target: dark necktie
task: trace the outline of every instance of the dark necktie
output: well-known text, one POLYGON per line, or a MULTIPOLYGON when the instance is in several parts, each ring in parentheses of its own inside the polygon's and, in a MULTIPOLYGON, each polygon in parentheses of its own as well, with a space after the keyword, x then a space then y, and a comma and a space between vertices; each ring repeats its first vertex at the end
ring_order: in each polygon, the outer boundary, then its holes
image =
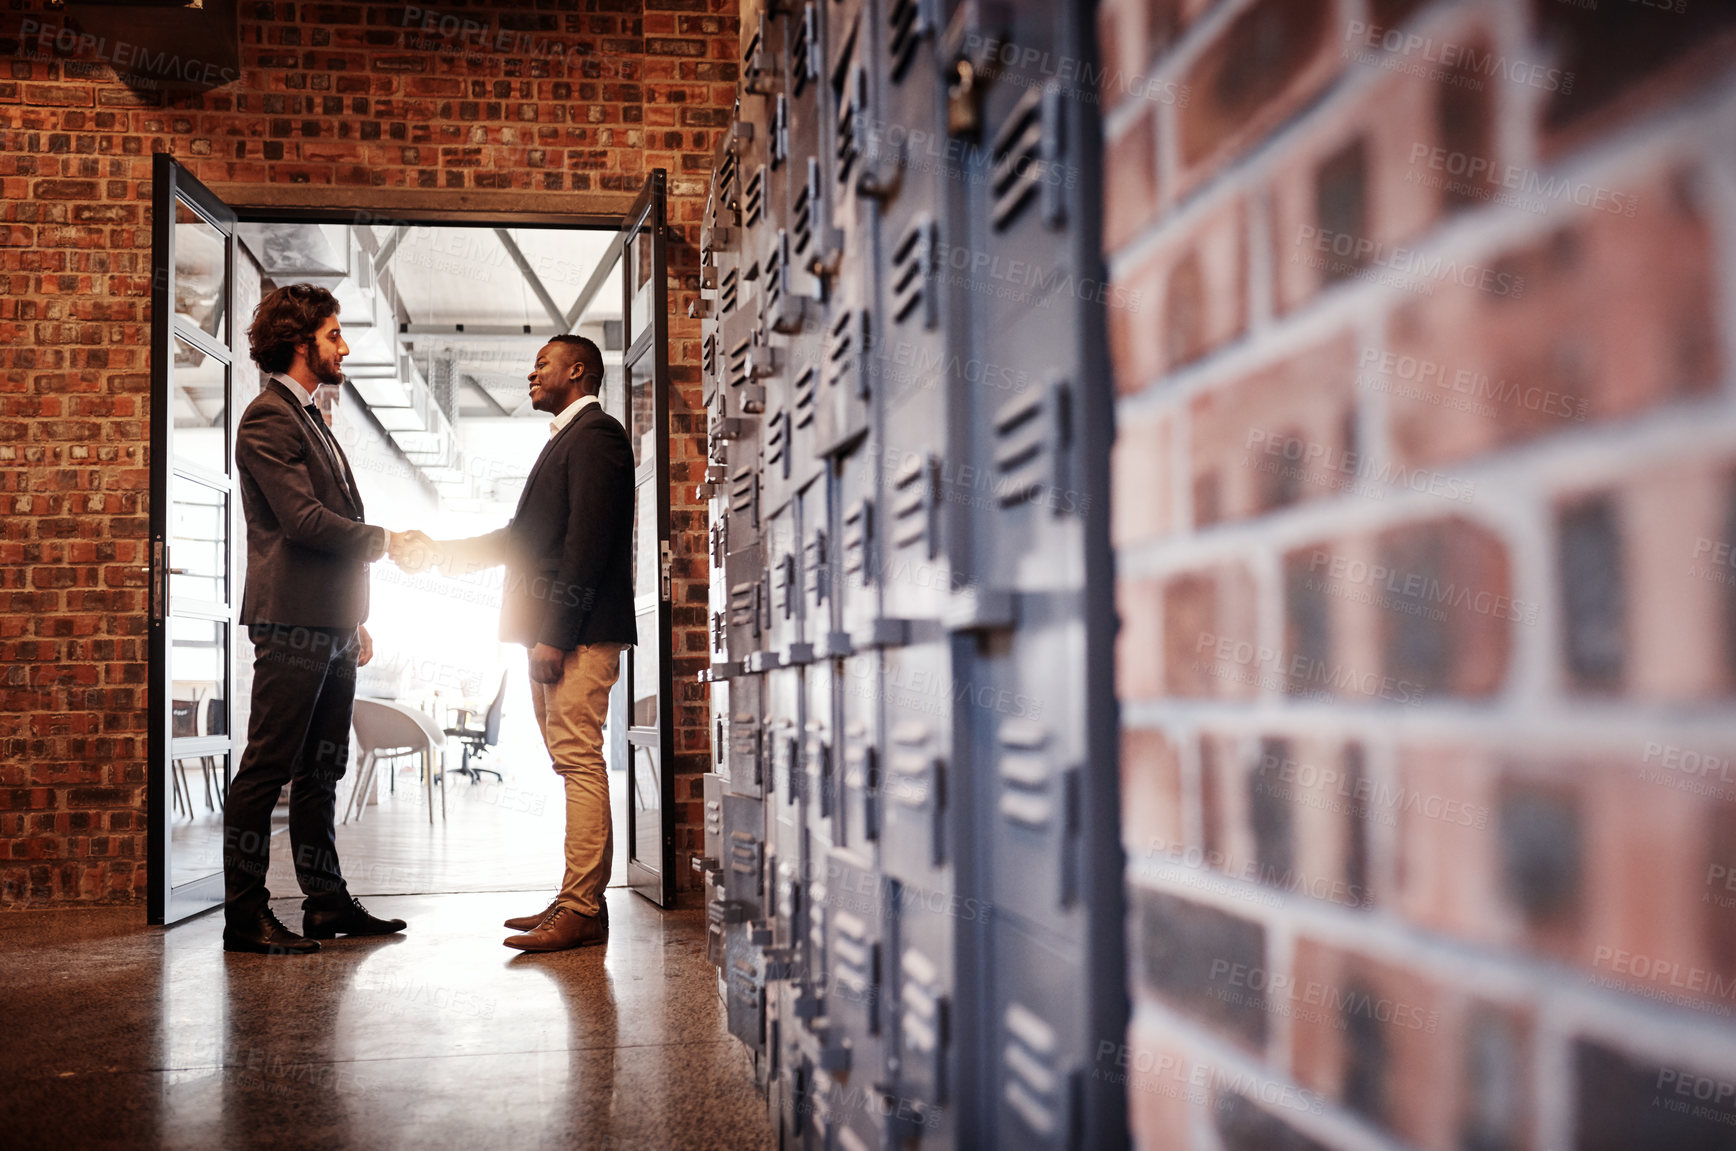
POLYGON ((318 436, 327 454, 336 475, 348 490, 348 494, 354 499, 355 494, 347 470, 338 454, 336 444, 316 404, 308 403, 305 408, 318 429, 318 436))

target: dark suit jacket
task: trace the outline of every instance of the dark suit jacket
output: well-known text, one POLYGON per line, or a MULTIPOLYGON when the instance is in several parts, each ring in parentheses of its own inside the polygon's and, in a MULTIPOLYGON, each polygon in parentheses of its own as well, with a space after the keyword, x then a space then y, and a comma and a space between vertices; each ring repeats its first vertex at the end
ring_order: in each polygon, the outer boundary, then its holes
POLYGON ((636 643, 631 554, 635 494, 633 453, 626 431, 599 404, 589 404, 550 440, 531 469, 512 521, 499 531, 452 545, 461 566, 506 562, 499 638, 531 646, 541 642, 563 650, 600 642, 636 643))
POLYGON ((383 554, 385 531, 364 523, 362 500, 340 446, 321 430, 288 388, 270 379, 239 420, 236 442, 236 459, 247 529, 248 567, 239 621, 351 629, 367 619, 369 603, 368 563, 383 554))

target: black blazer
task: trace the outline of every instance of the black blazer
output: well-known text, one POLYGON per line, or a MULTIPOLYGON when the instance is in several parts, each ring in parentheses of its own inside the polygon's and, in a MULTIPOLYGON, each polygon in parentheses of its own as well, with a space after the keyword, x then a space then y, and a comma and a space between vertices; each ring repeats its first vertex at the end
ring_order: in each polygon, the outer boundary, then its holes
POLYGON ((381 527, 364 524, 362 500, 340 446, 283 384, 270 379, 241 416, 236 437, 236 460, 247 530, 248 567, 240 614, 241 624, 264 623, 352 629, 367 619, 369 604, 368 564, 384 553, 386 534, 381 527))
POLYGON ((620 423, 596 404, 588 405, 551 439, 533 465, 512 520, 498 532, 453 544, 459 564, 506 562, 499 638, 529 646, 542 642, 564 651, 585 644, 609 642, 636 644, 631 549, 635 502, 634 463, 630 440, 620 423))

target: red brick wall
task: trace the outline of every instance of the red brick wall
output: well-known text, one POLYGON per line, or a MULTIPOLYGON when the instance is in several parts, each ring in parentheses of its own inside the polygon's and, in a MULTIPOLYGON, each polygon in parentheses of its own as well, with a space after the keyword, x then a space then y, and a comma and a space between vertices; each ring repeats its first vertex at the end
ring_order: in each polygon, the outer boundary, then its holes
POLYGON ((1157 306, 1109 316, 1121 432, 1113 463, 1133 1015, 1127 1047, 1095 1070, 1126 1075, 1136 1141, 1147 1149, 1380 1148, 1703 1148, 1731 1146, 1736 1101, 1736 374, 1736 8, 1730 5, 1386 0, 1104 0, 1099 12, 1105 65, 1152 82, 1106 84, 1106 232, 1113 279, 1157 306))
POLYGON ((0 723, 0 905, 143 900, 145 840, 145 537, 147 532, 151 154, 166 150, 231 203, 343 207, 382 216, 417 208, 618 214, 655 166, 670 174, 670 290, 678 677, 678 786, 684 809, 677 861, 683 878, 703 835, 696 776, 707 768, 705 693, 691 675, 705 664, 705 507, 693 498, 704 455, 697 323, 685 317, 697 290, 697 234, 711 154, 734 97, 737 16, 730 0, 668 0, 585 4, 443 3, 437 5, 242 3, 240 80, 200 95, 139 94, 116 80, 129 59, 110 38, 93 47, 56 34, 68 18, 39 4, 16 4, 0 18, 0 494, 0 659, 6 685, 0 723))

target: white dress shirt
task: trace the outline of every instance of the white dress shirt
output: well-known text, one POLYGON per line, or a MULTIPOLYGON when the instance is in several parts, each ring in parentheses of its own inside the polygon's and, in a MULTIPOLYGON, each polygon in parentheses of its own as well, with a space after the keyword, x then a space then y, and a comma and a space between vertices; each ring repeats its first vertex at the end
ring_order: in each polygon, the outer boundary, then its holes
POLYGON ((551 438, 569 424, 587 406, 591 404, 599 404, 600 400, 596 393, 582 396, 571 403, 552 419, 549 425, 549 434, 551 438))

